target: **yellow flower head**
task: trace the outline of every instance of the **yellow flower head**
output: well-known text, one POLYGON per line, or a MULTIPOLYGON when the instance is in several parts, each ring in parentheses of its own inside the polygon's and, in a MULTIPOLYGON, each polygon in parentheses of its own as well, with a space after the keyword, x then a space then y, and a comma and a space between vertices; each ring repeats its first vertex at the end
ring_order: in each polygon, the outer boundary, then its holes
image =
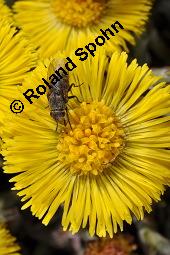
POLYGON ((32 48, 29 44, 26 39, 23 38, 22 33, 18 32, 16 28, 10 25, 6 19, 0 19, 0 34, 1 38, 0 45, 0 61, 1 65, 0 72, 0 126, 1 124, 0 131, 0 136, 2 131, 2 124, 4 120, 5 113, 8 108, 8 111, 13 98, 13 100, 17 98, 18 91, 17 87, 22 81, 26 73, 34 66, 35 66, 36 56, 32 48))
POLYGON ((11 23, 12 19, 12 13, 9 7, 6 5, 4 0, 0 0, 0 19, 5 18, 9 20, 11 23))
POLYGON ((68 53, 71 50, 75 50, 80 47, 83 47, 94 40, 99 34, 101 29, 105 30, 118 20, 123 25, 124 29, 107 41, 105 45, 109 51, 113 51, 116 49, 120 50, 123 48, 127 50, 126 42, 133 44, 135 44, 134 35, 138 36, 142 33, 144 25, 148 17, 149 11, 151 7, 152 0, 127 0, 58 0, 19 0, 14 4, 15 18, 17 23, 30 38, 35 45, 39 48, 39 52, 42 57, 46 57, 53 56, 59 50, 67 50, 68 53))
MULTIPOLYGON (((50 115, 49 105, 46 93, 38 98, 32 98, 33 104, 26 103, 22 97, 25 107, 25 111, 19 115, 10 117, 5 126, 3 153, 5 160, 4 173, 18 174, 10 180, 15 183, 14 190, 19 190, 18 195, 23 196, 22 201, 27 201, 23 208, 31 207, 31 212, 47 225, 56 212, 59 206, 63 207, 62 223, 64 230, 69 229, 74 233, 88 225, 90 235, 106 236, 107 231, 112 238, 118 226, 123 230, 123 221, 132 222, 132 213, 139 219, 143 218, 145 209, 150 213, 152 200, 158 201, 164 190, 164 186, 170 183, 170 173, 168 166, 170 151, 165 149, 170 146, 169 119, 168 115, 170 108, 170 87, 161 81, 159 77, 154 76, 147 66, 138 66, 136 59, 128 66, 127 61, 127 54, 124 52, 120 54, 116 52, 112 56, 110 61, 103 50, 97 52, 95 57, 82 62, 71 56, 72 60, 78 67, 69 73, 69 84, 75 83, 77 87, 73 85, 70 94, 76 96, 68 101, 68 120, 66 126, 56 122, 50 115)), ((36 93, 36 88, 43 83, 41 79, 47 77, 49 62, 40 63, 34 71, 28 75, 23 84, 23 91, 32 88, 36 93)))
POLYGON ((20 252, 20 248, 16 243, 16 239, 12 236, 11 235, 7 229, 6 229, 4 224, 0 223, 0 254, 3 255, 20 255, 19 250, 20 252))

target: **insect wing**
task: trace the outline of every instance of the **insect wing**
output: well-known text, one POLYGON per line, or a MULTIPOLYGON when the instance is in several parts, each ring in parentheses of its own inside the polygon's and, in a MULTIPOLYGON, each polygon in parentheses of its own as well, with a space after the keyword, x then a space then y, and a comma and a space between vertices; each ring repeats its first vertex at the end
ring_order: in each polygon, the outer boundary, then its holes
MULTIPOLYGON (((50 78, 53 73, 54 75, 57 65, 57 61, 58 60, 54 59, 50 62, 47 73, 47 81, 50 85, 50 78)), ((49 96, 51 95, 52 91, 48 86, 47 89, 47 97, 49 101, 49 96)))
POLYGON ((62 92, 62 93, 64 101, 67 102, 68 101, 68 97, 69 85, 69 78, 70 77, 67 76, 63 77, 63 78, 61 82, 62 92))
POLYGON ((55 71, 59 69, 61 67, 63 67, 64 69, 65 63, 64 59, 56 58, 57 59, 53 59, 50 63, 48 68, 47 77, 48 82, 50 83, 50 76, 53 74, 55 74, 55 71))

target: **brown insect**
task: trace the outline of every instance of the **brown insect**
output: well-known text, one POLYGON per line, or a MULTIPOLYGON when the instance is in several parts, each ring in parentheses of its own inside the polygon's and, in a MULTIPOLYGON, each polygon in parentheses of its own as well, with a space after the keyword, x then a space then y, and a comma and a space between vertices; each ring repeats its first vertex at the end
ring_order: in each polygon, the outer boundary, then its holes
POLYGON ((72 86, 78 87, 73 84, 69 85, 69 78, 68 74, 63 73, 61 77, 64 77, 59 80, 57 76, 56 79, 54 78, 55 76, 55 71, 64 66, 64 60, 62 59, 56 59, 51 62, 51 63, 49 67, 48 74, 49 86, 50 84, 51 89, 48 90, 47 97, 49 104, 51 117, 58 123, 66 125, 68 121, 70 125, 71 128, 70 120, 69 122, 68 109, 67 104, 69 99, 74 98, 75 98, 80 102, 76 96, 72 95, 73 96, 68 96, 69 91, 71 91, 72 86), (50 78, 53 75, 53 79, 51 82, 50 78))

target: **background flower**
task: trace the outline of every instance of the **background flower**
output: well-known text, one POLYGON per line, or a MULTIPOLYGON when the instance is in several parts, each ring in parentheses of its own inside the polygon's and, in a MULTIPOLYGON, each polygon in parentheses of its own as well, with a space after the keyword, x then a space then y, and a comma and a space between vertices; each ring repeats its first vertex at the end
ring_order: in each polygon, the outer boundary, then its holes
POLYGON ((19 255, 20 253, 19 254, 20 249, 19 245, 16 244, 16 240, 9 232, 6 228, 4 224, 0 223, 0 254, 3 255, 19 255))
MULTIPOLYGON (((9 173, 19 173, 10 181, 15 182, 15 189, 20 190, 18 194, 23 197, 22 201, 26 202, 23 208, 31 207, 31 212, 40 219, 43 218, 43 223, 48 224, 60 205, 63 205, 63 214, 62 223, 64 230, 68 228, 74 233, 89 223, 89 235, 105 236, 107 231, 111 237, 119 225, 122 231, 124 220, 131 224, 132 218, 132 213, 139 219, 143 218, 145 209, 150 213, 152 200, 158 201, 164 190, 164 185, 169 184, 170 173, 168 168, 169 158, 169 150, 165 150, 169 145, 169 116, 165 116, 169 113, 170 102, 169 87, 163 82, 159 82, 160 78, 153 75, 146 65, 139 67, 134 59, 128 67, 126 54, 114 53, 110 61, 103 51, 99 51, 94 59, 90 58, 82 63, 76 62, 76 58, 71 57, 78 67, 70 75, 70 83, 81 84, 81 86, 73 87, 72 92, 83 103, 78 103, 77 99, 69 100, 69 117, 71 128, 68 122, 66 127, 59 126, 56 132, 57 123, 50 116, 46 95, 34 100, 34 105, 20 115, 9 117, 5 124, 3 154, 5 161, 4 172, 9 173)), ((23 88, 27 89, 31 84, 35 91, 36 87, 42 83, 41 78, 47 76, 49 60, 38 66, 24 81, 23 88)))
POLYGON ((12 18, 12 13, 9 7, 6 5, 4 0, 0 0, 0 19, 5 18, 9 20, 11 23, 13 19, 12 18))
POLYGON ((103 238, 89 243, 86 248, 84 254, 87 255, 128 255, 132 254, 133 251, 136 250, 136 246, 133 242, 133 240, 131 236, 116 235, 113 239, 111 239, 103 238))
POLYGON ((0 19, 0 34, 1 38, 0 45, 0 60, 1 64, 0 75, 0 125, 1 123, 0 132, 1 135, 2 131, 2 126, 4 121, 4 117, 7 111, 10 111, 10 104, 13 100, 17 99, 17 95, 20 94, 18 90, 17 85, 21 85, 21 83, 25 75, 31 68, 35 66, 36 60, 36 54, 33 49, 33 48, 29 43, 23 36, 22 33, 17 31, 17 29, 9 24, 8 19, 0 19))
POLYGON ((109 51, 120 50, 123 48, 127 50, 126 42, 133 44, 135 43, 134 35, 139 36, 142 32, 150 10, 152 1, 144 0, 115 0, 80 0, 62 0, 64 1, 56 0, 40 0, 36 1, 26 0, 16 1, 13 9, 16 13, 15 18, 17 23, 31 40, 39 49, 39 52, 42 57, 48 57, 56 54, 58 50, 67 50, 65 51, 75 50, 79 47, 83 47, 87 44, 94 41, 94 40, 99 34, 101 29, 105 30, 113 24, 117 20, 123 25, 125 29, 121 31, 109 40, 106 44, 109 51))

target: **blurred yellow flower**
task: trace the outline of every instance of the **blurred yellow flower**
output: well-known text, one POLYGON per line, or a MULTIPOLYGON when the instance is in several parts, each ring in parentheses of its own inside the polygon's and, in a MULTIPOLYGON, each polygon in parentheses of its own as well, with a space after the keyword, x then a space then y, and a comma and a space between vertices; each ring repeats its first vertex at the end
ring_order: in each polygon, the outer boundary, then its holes
POLYGON ((20 85, 26 73, 35 65, 36 59, 36 55, 26 39, 23 37, 21 32, 17 32, 17 29, 9 24, 7 19, 0 19, 0 34, 1 38, 0 45, 0 61, 1 65, 0 72, 0 125, 0 137, 2 132, 2 127, 4 120, 5 115, 7 110, 10 111, 10 102, 16 98, 18 93, 17 85, 20 85))
POLYGON ((4 18, 8 19, 8 21, 12 22, 12 13, 9 7, 6 5, 4 0, 0 0, 0 19, 4 18))
POLYGON ((111 26, 117 20, 126 28, 106 42, 106 46, 109 52, 113 52, 115 50, 122 50, 122 48, 128 51, 126 43, 135 44, 134 34, 138 36, 143 32, 144 25, 148 17, 151 6, 152 0, 104 0, 36 0, 38 1, 30 0, 19 0, 14 4, 15 19, 19 27, 21 27, 26 34, 39 49, 40 57, 47 57, 52 56, 57 53, 58 50, 65 50, 69 52, 85 45, 94 40, 100 33, 100 29, 104 30, 111 26))
POLYGON ((16 244, 16 238, 13 237, 6 228, 4 224, 0 223, 0 254, 3 255, 20 255, 19 250, 20 252, 20 248, 19 245, 16 244))
MULTIPOLYGON (((3 136, 4 145, 2 153, 5 159, 4 169, 5 173, 18 174, 10 180, 15 183, 14 189, 19 190, 18 195, 23 196, 22 201, 26 201, 23 209, 30 207, 33 214, 43 221, 46 226, 58 210, 61 204, 63 211, 62 223, 64 230, 68 229, 75 233, 81 228, 88 226, 90 235, 106 236, 107 231, 112 238, 114 232, 118 231, 118 226, 123 230, 123 221, 132 222, 132 214, 136 216, 138 220, 143 218, 145 209, 150 213, 152 200, 156 201, 160 200, 160 196, 164 191, 164 185, 169 185, 170 181, 169 161, 170 151, 165 148, 170 146, 169 120, 170 116, 165 116, 169 113, 170 105, 170 87, 161 81, 159 77, 154 76, 147 66, 139 66, 135 60, 127 66, 127 53, 114 53, 110 60, 103 50, 99 50, 95 58, 90 57, 84 62, 76 62, 76 56, 72 57, 73 62, 77 63, 77 68, 70 72, 69 82, 83 85, 72 88, 72 94, 76 96, 81 103, 75 98, 68 101, 68 111, 71 128, 69 122, 65 127, 59 124, 56 131, 57 124, 50 115, 46 94, 35 100, 33 105, 25 104, 25 112, 16 116, 12 115, 5 123, 5 132, 3 136)), ((37 68, 23 81, 23 90, 30 88, 35 89, 42 81, 42 77, 46 78, 50 61, 40 62, 37 68)))

